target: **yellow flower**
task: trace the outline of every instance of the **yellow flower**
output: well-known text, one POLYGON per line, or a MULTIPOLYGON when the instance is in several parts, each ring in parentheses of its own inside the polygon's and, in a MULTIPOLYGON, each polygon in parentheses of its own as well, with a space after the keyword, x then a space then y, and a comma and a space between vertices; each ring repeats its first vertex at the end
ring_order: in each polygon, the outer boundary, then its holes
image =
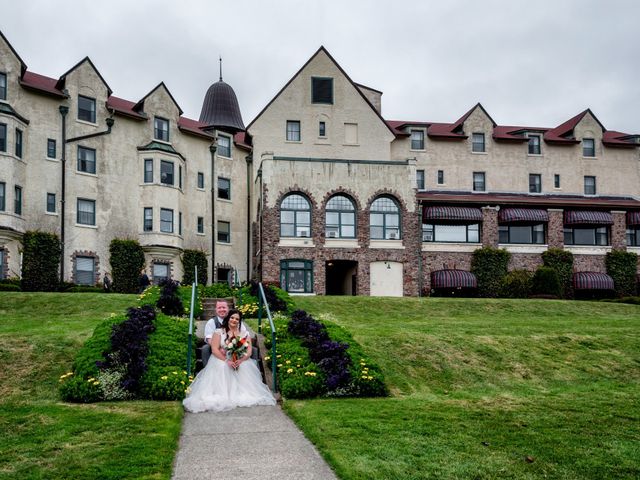
POLYGON ((277 364, 277 367, 282 367, 282 364, 277 364))
POLYGON ((178 375, 178 372, 176 371, 171 372, 174 374, 172 375, 178 375))
POLYGON ((100 382, 98 381, 94 381, 93 384, 95 386, 99 385, 100 382))
POLYGON ((292 373, 293 371, 292 367, 291 369, 290 367, 288 370, 287 368, 287 373, 292 373))
POLYGON ((183 381, 179 382, 183 385, 185 385, 185 382, 183 381))
POLYGON ((369 380, 373 380, 374 377, 372 376, 368 376, 367 379, 369 380))
POLYGON ((162 375, 161 380, 166 380, 169 378, 167 376, 163 376, 162 375))
POLYGON ((285 362, 286 364, 290 364, 292 362, 290 360, 286 360, 285 362))

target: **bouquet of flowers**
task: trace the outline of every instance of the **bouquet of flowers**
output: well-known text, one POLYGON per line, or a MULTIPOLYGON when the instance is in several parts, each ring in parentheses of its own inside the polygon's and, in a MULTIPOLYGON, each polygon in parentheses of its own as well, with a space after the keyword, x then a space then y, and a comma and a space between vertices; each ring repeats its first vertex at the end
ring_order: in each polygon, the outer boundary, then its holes
POLYGON ((234 336, 228 339, 225 346, 226 352, 226 356, 228 360, 236 361, 246 355, 248 348, 249 340, 246 336, 241 338, 234 336))

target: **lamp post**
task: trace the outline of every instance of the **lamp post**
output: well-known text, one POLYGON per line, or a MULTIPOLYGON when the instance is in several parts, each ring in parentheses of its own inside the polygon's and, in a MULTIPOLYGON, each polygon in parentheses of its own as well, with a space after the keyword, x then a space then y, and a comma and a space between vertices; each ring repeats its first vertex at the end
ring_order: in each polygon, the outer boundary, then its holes
POLYGON ((61 160, 61 188, 60 211, 60 238, 61 248, 60 271, 60 283, 64 283, 65 240, 65 212, 66 172, 66 117, 69 111, 69 107, 65 105, 59 105, 59 112, 62 118, 61 125, 61 145, 62 149, 61 160))
MULTIPOLYGON (((214 141, 209 147, 211 158, 211 283, 215 283, 215 253, 216 233, 215 200, 215 195, 217 183, 215 180, 215 156, 217 149, 215 138, 214 141)), ((214 139, 216 134, 214 129, 214 139)))

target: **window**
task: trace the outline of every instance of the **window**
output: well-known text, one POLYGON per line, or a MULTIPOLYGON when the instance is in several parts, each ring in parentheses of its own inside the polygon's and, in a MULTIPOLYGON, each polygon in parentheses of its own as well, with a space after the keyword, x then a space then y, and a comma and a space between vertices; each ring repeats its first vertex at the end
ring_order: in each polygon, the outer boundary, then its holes
POLYGON ((173 209, 166 209, 160 208, 160 231, 164 233, 173 233, 174 229, 173 228, 173 209))
POLYGON ((165 142, 169 142, 169 120, 159 117, 154 117, 154 138, 165 142))
POLYGON ((230 179, 225 178, 221 177, 218 177, 218 198, 227 200, 231 200, 230 189, 230 179))
POLYGON ((0 123, 0 151, 5 152, 6 152, 7 140, 7 125, 5 124, 0 123))
POLYGON ((47 142, 47 158, 56 158, 57 153, 56 150, 56 140, 52 139, 48 139, 47 142))
POLYGON ((473 133, 472 136, 472 152, 485 152, 485 137, 484 133, 473 133))
POLYGON ((221 243, 231 243, 230 232, 230 223, 225 221, 217 221, 217 241, 221 243))
POLYGON ((79 285, 95 285, 95 258, 93 257, 77 256, 75 259, 75 283, 79 285))
POLYGON ((152 231, 153 229, 153 208, 147 207, 144 208, 143 225, 143 231, 148 232, 152 231))
POLYGON ((545 244, 545 224, 525 225, 517 225, 499 225, 499 243, 524 244, 545 244))
POLYGON ((202 189, 206 188, 205 187, 205 184, 204 173, 200 172, 198 172, 197 175, 197 188, 202 189))
POLYGON ((215 268, 216 272, 216 283, 226 283, 232 286, 234 279, 234 275, 232 269, 219 266, 215 268))
POLYGON ((204 233, 204 221, 203 217, 197 217, 197 233, 202 234, 204 233))
POLYGON ((311 210, 310 203, 307 198, 299 194, 294 193, 287 196, 282 200, 280 211, 280 235, 283 237, 311 237, 311 210))
POLYGON ((22 214, 22 187, 17 185, 14 188, 14 212, 17 216, 22 214))
POLYGON ((473 191, 485 191, 485 173, 483 172, 473 172, 473 191))
POLYGON ((153 183, 153 159, 145 159, 144 162, 144 183, 153 183))
POLYGON ((422 236, 423 242, 444 242, 467 243, 479 243, 480 239, 480 225, 477 223, 472 224, 449 223, 445 224, 422 224, 422 236))
POLYGON ((584 176, 584 194, 587 195, 595 195, 596 193, 596 177, 594 176, 584 176))
POLYGON ((393 240, 401 238, 400 221, 400 210, 395 200, 389 197, 379 197, 371 204, 370 213, 370 235, 371 239, 378 239, 393 240))
POLYGON ((354 123, 344 123, 345 131, 345 144, 350 144, 354 145, 358 143, 358 124, 354 123))
POLYGON ((344 195, 339 194, 332 197, 327 203, 325 215, 325 234, 327 238, 356 238, 356 214, 355 207, 351 199, 344 195))
POLYGON ((78 198, 77 201, 77 224, 84 225, 90 225, 95 226, 96 222, 95 215, 95 201, 91 200, 78 198))
POLYGON ((416 170, 416 181, 417 189, 420 190, 424 190, 425 188, 425 171, 423 170, 416 170))
POLYGON ((411 150, 424 150, 424 130, 411 130, 411 150))
POLYGON ((154 263, 152 272, 153 282, 156 285, 169 278, 169 265, 161 263, 154 263))
POLYGON ((286 121, 286 141, 293 141, 298 142, 301 140, 300 129, 300 121, 286 121))
POLYGON ((529 174, 529 192, 532 193, 541 193, 541 175, 539 174, 529 174))
POLYGON ((167 185, 174 185, 174 166, 173 162, 166 161, 161 159, 161 183, 167 185))
POLYGON ((586 157, 595 157, 595 144, 594 139, 588 138, 584 138, 582 142, 583 152, 583 156, 586 157))
POLYGON ((22 130, 16 128, 15 133, 15 154, 18 158, 22 158, 23 152, 23 134, 22 130))
POLYGON ((608 227, 604 226, 582 226, 580 227, 564 228, 564 241, 565 245, 585 245, 604 246, 608 245, 608 227))
POLYGON ((529 135, 528 140, 528 154, 533 155, 539 155, 541 154, 541 150, 540 135, 529 135))
POLYGON ((46 212, 49 213, 55 213, 56 211, 56 195, 53 193, 47 193, 46 200, 46 212))
POLYGON ((0 211, 5 211, 6 207, 6 183, 2 182, 0 182, 0 211))
POLYGON ((179 212, 178 225, 178 234, 181 235, 182 235, 182 212, 179 212))
POLYGON ((280 265, 280 284, 288 293, 313 293, 313 279, 312 262, 307 260, 281 260, 280 265))
POLYGON ((443 185, 444 183, 444 171, 442 170, 438 170, 437 175, 437 182, 439 185, 443 185))
POLYGON ((7 78, 5 73, 0 73, 0 100, 6 100, 7 98, 7 78))
POLYGON ((560 175, 558 174, 554 174, 554 188, 561 188, 560 175))
POLYGON ((326 122, 322 121, 320 121, 319 124, 319 137, 326 137, 326 122))
POLYGON ((178 185, 181 190, 182 188, 182 167, 183 166, 179 165, 178 172, 178 185))
POLYGON ((78 120, 86 121, 92 123, 96 123, 96 101, 95 99, 79 95, 78 98, 78 120))
POLYGON ((333 78, 328 78, 312 77, 312 103, 327 104, 333 104, 333 78))
POLYGON ((219 155, 225 157, 231 157, 231 141, 229 137, 223 135, 219 135, 217 140, 218 152, 219 155))
POLYGON ((77 155, 77 170, 83 172, 94 174, 96 173, 96 150, 84 147, 78 146, 77 155))
POLYGON ((640 246, 640 226, 635 226, 626 229, 626 246, 640 246))

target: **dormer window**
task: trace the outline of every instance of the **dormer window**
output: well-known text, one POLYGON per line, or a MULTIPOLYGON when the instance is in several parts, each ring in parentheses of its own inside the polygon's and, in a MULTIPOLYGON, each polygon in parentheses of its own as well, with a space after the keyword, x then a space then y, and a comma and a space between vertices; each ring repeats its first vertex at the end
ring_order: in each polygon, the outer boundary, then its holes
POLYGON ((79 95, 78 98, 78 120, 80 120, 92 123, 96 123, 96 100, 92 98, 79 95))
POLYGON ((584 138, 582 141, 583 152, 583 156, 586 157, 595 157, 595 143, 594 139, 590 138, 584 138))
POLYGON ((6 100, 7 96, 7 78, 5 73, 0 73, 0 100, 6 100))
POLYGON ((531 155, 540 155, 541 153, 540 135, 529 135, 528 140, 528 154, 531 155))
POLYGON ((485 137, 484 133, 473 133, 472 136, 472 152, 479 153, 485 152, 485 137))
POLYGON ((312 86, 312 103, 317 104, 333 104, 333 78, 313 77, 311 78, 312 86))
POLYGON ((411 150, 424 150, 424 130, 411 130, 411 150))
POLYGON ((159 117, 154 117, 154 138, 165 142, 169 142, 169 120, 159 117))
POLYGON ((217 142, 218 150, 218 154, 221 156, 231 158, 231 143, 230 138, 219 134, 217 142))

